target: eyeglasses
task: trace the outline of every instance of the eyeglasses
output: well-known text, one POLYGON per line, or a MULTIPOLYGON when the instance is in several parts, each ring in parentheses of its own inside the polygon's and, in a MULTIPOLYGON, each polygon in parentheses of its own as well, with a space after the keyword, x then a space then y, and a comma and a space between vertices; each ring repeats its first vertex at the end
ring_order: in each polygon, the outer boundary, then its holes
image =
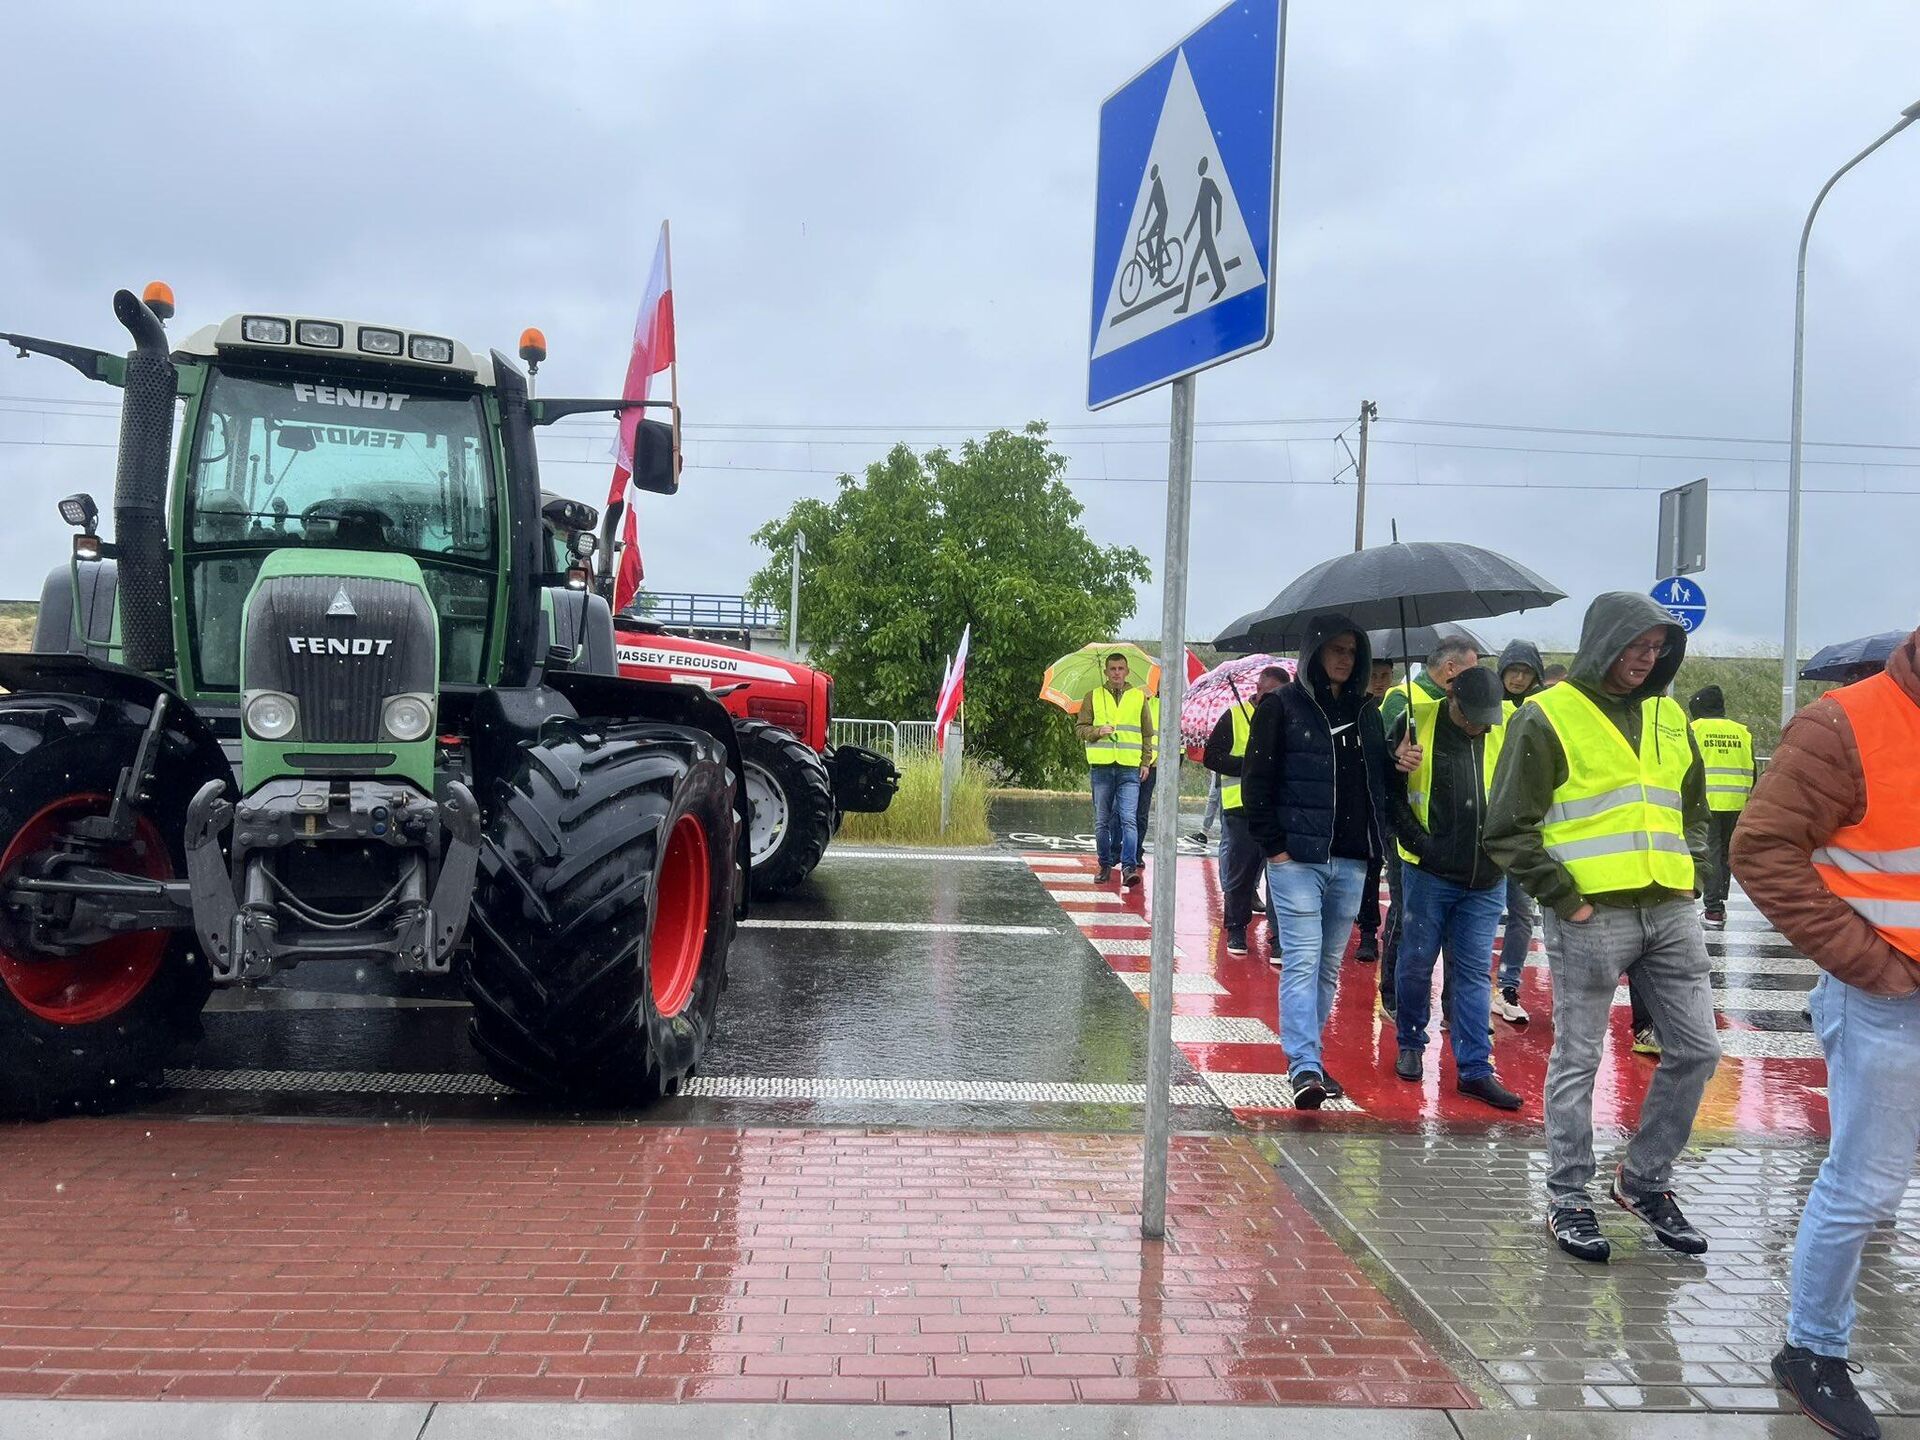
POLYGON ((1671 643, 1651 644, 1637 642, 1627 645, 1621 652, 1623 656, 1643 656, 1649 658, 1665 658, 1673 653, 1673 647, 1671 643))

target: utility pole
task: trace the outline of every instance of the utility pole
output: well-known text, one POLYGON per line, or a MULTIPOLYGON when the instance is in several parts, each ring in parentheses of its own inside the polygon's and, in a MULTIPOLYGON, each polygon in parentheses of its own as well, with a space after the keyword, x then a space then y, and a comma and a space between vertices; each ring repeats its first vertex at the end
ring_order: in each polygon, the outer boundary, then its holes
POLYGON ((800 558, 806 551, 806 539, 804 533, 796 531, 792 552, 791 596, 789 614, 789 658, 798 662, 798 623, 800 592, 800 558))
POLYGON ((1359 419, 1359 448, 1356 462, 1357 482, 1355 535, 1354 548, 1356 552, 1364 549, 1364 536, 1369 423, 1378 418, 1377 405, 1370 400, 1362 402, 1359 419))

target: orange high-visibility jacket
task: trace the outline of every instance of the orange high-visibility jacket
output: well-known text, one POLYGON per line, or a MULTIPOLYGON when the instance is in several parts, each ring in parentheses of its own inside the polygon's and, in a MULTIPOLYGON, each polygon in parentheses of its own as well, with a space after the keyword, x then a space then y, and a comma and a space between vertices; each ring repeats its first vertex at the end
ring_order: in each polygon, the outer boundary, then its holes
POLYGON ((1839 828, 1810 858, 1827 888, 1867 920, 1891 947, 1920 962, 1920 709, 1888 672, 1828 694, 1845 711, 1857 744, 1867 805, 1860 823, 1839 828))

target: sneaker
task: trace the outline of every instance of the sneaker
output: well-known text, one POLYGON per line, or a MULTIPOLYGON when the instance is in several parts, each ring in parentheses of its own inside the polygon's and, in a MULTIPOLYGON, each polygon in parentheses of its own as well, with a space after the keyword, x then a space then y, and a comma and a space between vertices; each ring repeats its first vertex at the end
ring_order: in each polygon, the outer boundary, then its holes
POLYGON ((1575 1258, 1592 1263, 1607 1263, 1611 1253, 1610 1244, 1600 1229, 1595 1212, 1588 1205, 1551 1206, 1547 1218, 1547 1231, 1558 1247, 1575 1258))
POLYGON ((1097 868, 1094 883, 1099 886, 1110 882, 1112 873, 1111 866, 1102 865, 1097 868))
POLYGON ((1376 963, 1379 956, 1378 940, 1375 935, 1362 933, 1354 958, 1361 963, 1376 963))
POLYGON ((1820 1355, 1801 1347, 1786 1345, 1770 1362, 1776 1381, 1793 1397, 1805 1415, 1827 1432, 1844 1440, 1880 1440, 1882 1430, 1858 1392, 1850 1376, 1862 1367, 1842 1358, 1820 1355))
POLYGON ((1230 955, 1245 956, 1248 952, 1248 942, 1245 927, 1228 927, 1225 932, 1225 948, 1230 955))
POLYGON ((1659 1056, 1663 1051, 1657 1033, 1650 1027, 1635 1031, 1632 1049, 1633 1053, 1646 1055, 1659 1056))
POLYGON ((1411 1047, 1400 1047, 1394 1067, 1396 1075, 1404 1081, 1417 1082, 1423 1078, 1423 1052, 1419 1049, 1411 1047))
POLYGON ((1188 833, 1185 837, 1189 842, 1203 846, 1210 844, 1211 838, 1207 831, 1201 830, 1196 830, 1188 833))
POLYGON ((1323 1071, 1322 1076, 1328 1100, 1335 1100, 1344 1099, 1346 1092, 1340 1082, 1328 1071, 1323 1071))
POLYGON ((1128 888, 1134 888, 1138 886, 1141 880, 1141 871, 1138 866, 1124 870, 1123 875, 1123 887, 1128 888))
POLYGON ((1293 1104, 1296 1109, 1315 1111, 1319 1109, 1329 1096, 1324 1076, 1316 1069, 1307 1069, 1302 1071, 1293 1083, 1293 1104))
POLYGON ((1269 966, 1279 969, 1283 967, 1283 957, 1277 946, 1269 949, 1268 960, 1269 966))
POLYGON ((1529 1023, 1530 1018, 1528 1013, 1519 1003, 1517 987, 1503 987, 1495 998, 1492 1006, 1493 1014, 1499 1018, 1517 1026, 1523 1026, 1529 1023))
POLYGON ((1522 1096, 1504 1086, 1495 1074, 1469 1079, 1458 1080, 1456 1086, 1458 1093, 1477 1099, 1499 1110, 1508 1111, 1518 1111, 1523 1105, 1522 1096))
POLYGON ((1683 1254, 1700 1255, 1708 1250, 1708 1241, 1686 1218, 1678 1206, 1671 1191, 1636 1193, 1626 1189, 1624 1166, 1616 1168, 1609 1195, 1619 1207, 1648 1224, 1662 1244, 1683 1254))
POLYGON ((1704 911, 1703 924, 1706 929, 1724 930, 1726 923, 1726 913, 1723 907, 1711 906, 1704 911))

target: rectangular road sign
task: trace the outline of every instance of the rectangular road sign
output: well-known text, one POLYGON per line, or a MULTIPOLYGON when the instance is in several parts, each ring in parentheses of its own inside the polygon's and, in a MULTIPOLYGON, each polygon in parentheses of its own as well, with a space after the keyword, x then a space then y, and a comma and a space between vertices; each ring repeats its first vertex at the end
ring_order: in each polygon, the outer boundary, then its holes
POLYGON ((1236 0, 1111 95, 1100 110, 1087 406, 1097 409, 1269 344, 1273 331, 1273 267, 1278 215, 1277 187, 1286 0, 1236 0))
POLYGON ((1708 499, 1708 478, 1663 492, 1660 498, 1659 534, 1655 573, 1662 577, 1683 576, 1700 572, 1706 568, 1708 499))

